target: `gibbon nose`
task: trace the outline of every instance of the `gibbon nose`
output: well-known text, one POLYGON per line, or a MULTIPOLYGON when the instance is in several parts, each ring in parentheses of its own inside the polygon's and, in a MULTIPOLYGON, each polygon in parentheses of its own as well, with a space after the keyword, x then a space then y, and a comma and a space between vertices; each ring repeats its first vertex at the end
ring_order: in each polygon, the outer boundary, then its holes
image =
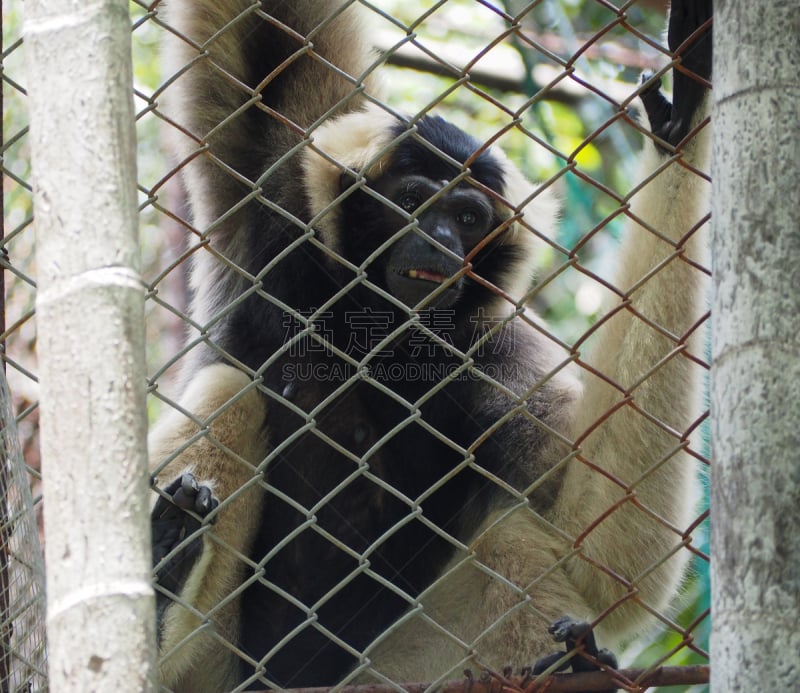
MULTIPOLYGON (((425 235, 457 254, 463 257, 462 246, 457 233, 448 222, 449 220, 445 219, 439 214, 422 216, 419 223, 419 227, 425 235)), ((442 252, 432 244, 425 241, 425 244, 432 250, 436 252, 442 252)))
POLYGON ((416 258, 415 264, 419 266, 425 265, 442 269, 448 269, 447 275, 455 273, 460 267, 460 263, 451 255, 445 252, 437 245, 427 239, 432 239, 459 257, 463 257, 461 246, 454 234, 448 228, 436 227, 432 230, 423 229, 423 234, 417 234, 407 248, 407 253, 416 258))

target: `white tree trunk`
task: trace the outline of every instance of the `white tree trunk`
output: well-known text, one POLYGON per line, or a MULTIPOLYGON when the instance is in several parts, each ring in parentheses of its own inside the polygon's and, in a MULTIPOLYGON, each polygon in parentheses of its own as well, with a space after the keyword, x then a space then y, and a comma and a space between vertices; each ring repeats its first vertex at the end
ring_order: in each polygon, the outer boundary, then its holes
POLYGON ((713 190, 714 265, 712 401, 714 462, 712 484, 712 690, 720 693, 732 691, 800 691, 800 390, 800 79, 800 2, 760 2, 749 0, 715 0, 713 190))
POLYGON ((154 674, 154 602, 150 579, 150 548, 148 524, 143 316, 143 286, 139 278, 130 35, 127 0, 27 0, 25 20, 39 289, 37 301, 48 608, 49 677, 52 691, 146 691, 152 689, 154 674))

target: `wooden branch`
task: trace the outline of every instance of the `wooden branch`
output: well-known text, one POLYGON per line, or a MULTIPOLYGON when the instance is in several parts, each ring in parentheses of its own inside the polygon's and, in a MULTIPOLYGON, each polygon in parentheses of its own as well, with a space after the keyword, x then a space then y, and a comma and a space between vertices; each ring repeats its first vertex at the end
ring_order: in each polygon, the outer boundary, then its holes
MULTIPOLYGON (((467 71, 472 84, 511 93, 525 93, 530 88, 525 75, 525 66, 520 56, 510 49, 499 58, 493 54, 486 55, 473 64, 474 54, 459 47, 444 43, 427 40, 423 43, 432 53, 424 51, 412 43, 406 43, 398 47, 395 34, 378 31, 375 38, 375 48, 381 53, 386 64, 436 75, 455 80, 462 76, 466 65, 472 65, 467 71)), ((612 48, 589 47, 586 55, 599 57, 602 53, 609 61, 642 69, 653 70, 664 61, 657 55, 646 55, 617 45, 612 48)), ((548 100, 574 105, 586 97, 588 93, 585 88, 567 77, 548 89, 544 97, 548 100)), ((534 67, 533 76, 535 84, 545 85, 555 81, 564 71, 560 64, 543 60, 534 67)), ((618 102, 627 99, 635 86, 615 80, 594 78, 594 82, 618 102)), ((551 35, 535 37, 539 44, 557 54, 562 54, 565 50, 562 39, 551 35)))
MULTIPOLYGON (((593 691, 604 691, 614 687, 633 692, 643 691, 647 688, 704 684, 709 682, 710 668, 704 665, 660 667, 653 669, 628 669, 562 674, 554 674, 536 685, 531 675, 508 677, 492 672, 485 672, 478 678, 467 675, 464 679, 445 682, 437 687, 438 693, 577 693, 593 691)), ((386 684, 363 684, 337 688, 338 693, 396 693, 397 687, 386 684)), ((402 684, 402 689, 408 693, 423 693, 431 687, 430 683, 402 684)), ((325 687, 289 689, 285 693, 327 693, 332 689, 325 687)))

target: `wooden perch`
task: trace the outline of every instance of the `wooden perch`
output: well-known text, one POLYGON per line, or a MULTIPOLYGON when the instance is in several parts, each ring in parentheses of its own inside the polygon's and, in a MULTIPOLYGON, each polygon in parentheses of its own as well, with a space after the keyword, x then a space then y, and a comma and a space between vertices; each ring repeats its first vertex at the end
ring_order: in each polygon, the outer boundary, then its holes
MULTIPOLYGON (((468 674, 464 679, 445 682, 435 688, 440 693, 557 693, 603 691, 615 686, 625 691, 638 692, 653 687, 683 686, 709 683, 710 668, 704 665, 682 666, 660 667, 653 669, 627 669, 577 673, 554 674, 537 683, 533 676, 526 675, 507 677, 497 673, 484 671, 478 679, 468 674)), ((387 684, 363 684, 337 688, 338 693, 396 693, 397 687, 387 684)), ((402 684, 402 689, 408 693, 423 693, 431 688, 431 683, 402 684)), ((285 693, 328 693, 330 687, 288 689, 285 693)))

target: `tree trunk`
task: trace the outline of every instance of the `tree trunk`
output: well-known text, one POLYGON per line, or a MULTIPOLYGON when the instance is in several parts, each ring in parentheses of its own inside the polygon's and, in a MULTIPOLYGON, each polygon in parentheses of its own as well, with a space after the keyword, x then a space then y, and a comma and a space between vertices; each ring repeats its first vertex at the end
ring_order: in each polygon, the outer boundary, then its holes
POLYGON ((715 0, 714 50, 713 213, 714 294, 713 300, 712 432, 714 455, 712 494, 712 691, 800 691, 800 471, 800 150, 800 5, 797 1, 757 3, 750 0, 715 0))
POLYGON ((154 677, 154 604, 150 578, 150 550, 148 526, 143 309, 144 290, 139 275, 129 8, 126 0, 27 0, 25 25, 38 270, 38 343, 41 383, 41 426, 47 578, 50 689, 56 691, 151 691, 154 677))

